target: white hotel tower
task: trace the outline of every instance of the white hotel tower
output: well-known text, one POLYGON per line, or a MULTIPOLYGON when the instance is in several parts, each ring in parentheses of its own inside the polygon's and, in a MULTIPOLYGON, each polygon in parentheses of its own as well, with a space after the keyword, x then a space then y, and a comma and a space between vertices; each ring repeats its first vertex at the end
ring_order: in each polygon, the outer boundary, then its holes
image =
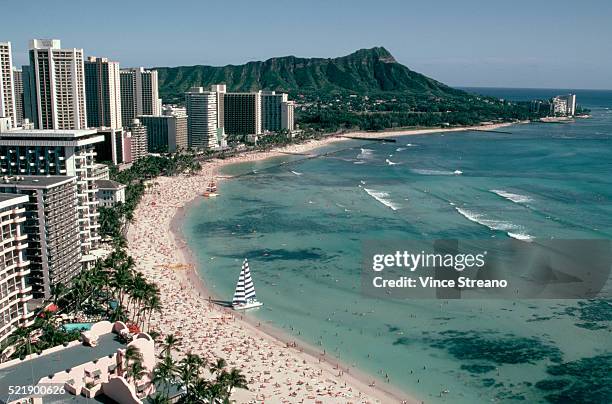
POLYGON ((10 127, 15 127, 17 122, 16 117, 15 101, 12 60, 11 49, 11 42, 0 42, 0 118, 10 118, 10 127))
POLYGON ((28 71, 27 85, 28 89, 24 89, 24 94, 27 114, 37 129, 76 130, 87 128, 84 64, 83 50, 74 48, 62 49, 60 41, 55 39, 45 40, 35 39, 30 41, 30 63, 28 71))
POLYGON ((27 236, 23 229, 23 224, 26 220, 24 204, 28 202, 28 196, 4 193, 0 193, 0 241, 0 303, 0 346, 13 331, 20 327, 30 325, 33 312, 28 311, 27 302, 32 299, 32 287, 27 284, 26 279, 30 272, 29 263, 24 255, 27 247, 27 236))
POLYGON ((217 93, 205 91, 202 87, 192 87, 185 94, 185 103, 188 120, 188 146, 192 148, 203 149, 213 149, 218 146, 217 135, 218 120, 217 111, 217 93))

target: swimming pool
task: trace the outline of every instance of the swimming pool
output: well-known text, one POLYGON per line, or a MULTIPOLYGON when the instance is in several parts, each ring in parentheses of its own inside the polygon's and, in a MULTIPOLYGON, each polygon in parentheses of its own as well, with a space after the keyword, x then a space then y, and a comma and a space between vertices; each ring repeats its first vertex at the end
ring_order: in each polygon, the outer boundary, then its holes
POLYGON ((68 332, 73 331, 79 331, 90 330, 92 326, 95 323, 67 323, 69 324, 64 324, 61 326, 65 329, 64 330, 68 332))

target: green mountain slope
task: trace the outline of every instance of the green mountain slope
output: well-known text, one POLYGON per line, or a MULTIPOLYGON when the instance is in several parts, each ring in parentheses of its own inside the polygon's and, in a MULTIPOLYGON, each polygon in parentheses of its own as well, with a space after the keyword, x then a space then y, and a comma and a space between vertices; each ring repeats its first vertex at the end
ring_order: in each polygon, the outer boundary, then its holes
POLYGON ((411 70, 396 61, 385 48, 377 47, 370 49, 363 49, 346 56, 335 58, 300 58, 293 56, 272 58, 265 61, 250 62, 243 65, 231 65, 220 67, 199 65, 195 66, 167 67, 158 67, 160 94, 163 99, 173 100, 182 98, 183 94, 189 87, 196 86, 206 87, 218 83, 226 83, 229 91, 249 91, 262 89, 288 92, 292 94, 317 92, 338 93, 372 94, 384 92, 410 93, 414 96, 433 97, 462 97, 468 95, 464 92, 452 88, 411 70))

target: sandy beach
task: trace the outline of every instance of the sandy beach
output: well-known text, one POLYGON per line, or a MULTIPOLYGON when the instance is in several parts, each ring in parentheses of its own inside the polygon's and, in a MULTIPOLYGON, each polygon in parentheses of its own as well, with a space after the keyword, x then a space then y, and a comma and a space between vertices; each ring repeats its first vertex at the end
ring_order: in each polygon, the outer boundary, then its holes
MULTIPOLYGON (((251 391, 237 391, 233 397, 237 402, 313 403, 416 403, 420 401, 408 396, 385 383, 361 372, 356 368, 328 360, 320 351, 283 335, 281 331, 247 321, 238 313, 210 302, 210 296, 194 268, 194 261, 182 237, 180 226, 184 212, 190 203, 200 197, 208 182, 216 176, 223 165, 264 159, 290 153, 306 154, 319 147, 347 139, 337 136, 275 149, 266 152, 246 153, 229 159, 206 162, 199 173, 190 176, 162 177, 153 180, 136 210, 128 231, 128 251, 135 260, 137 269, 160 287, 162 311, 152 315, 151 327, 163 335, 174 334, 182 339, 180 350, 199 354, 211 361, 220 356, 227 360, 229 366, 243 369, 251 391)), ((351 132, 343 135, 374 138, 472 130, 491 131, 511 124, 497 124, 472 127, 441 129, 426 129, 379 132, 351 132)))

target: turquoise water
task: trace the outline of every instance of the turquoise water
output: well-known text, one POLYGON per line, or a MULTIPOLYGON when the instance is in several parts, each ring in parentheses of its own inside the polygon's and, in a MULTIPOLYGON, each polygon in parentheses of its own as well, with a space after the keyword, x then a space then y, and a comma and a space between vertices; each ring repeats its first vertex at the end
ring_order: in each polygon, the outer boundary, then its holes
POLYGON ((399 137, 396 144, 352 141, 317 151, 330 153, 325 157, 299 161, 293 156, 227 167, 227 174, 251 173, 220 184, 220 198, 198 201, 187 213, 184 228, 186 238, 202 265, 200 272, 217 297, 230 300, 243 258, 248 257, 258 295, 266 306, 249 314, 271 324, 380 379, 388 375, 390 383, 427 402, 473 403, 490 401, 563 402, 612 402, 612 305, 607 301, 534 300, 496 301, 379 300, 365 297, 360 293, 361 241, 365 239, 506 238, 612 238, 612 92, 590 96, 583 94, 582 103, 592 108, 593 118, 568 124, 533 124, 508 127, 510 134, 473 132, 399 137))
POLYGON ((90 330, 92 326, 95 323, 68 323, 70 324, 65 324, 61 327, 63 327, 65 331, 81 331, 90 330))

